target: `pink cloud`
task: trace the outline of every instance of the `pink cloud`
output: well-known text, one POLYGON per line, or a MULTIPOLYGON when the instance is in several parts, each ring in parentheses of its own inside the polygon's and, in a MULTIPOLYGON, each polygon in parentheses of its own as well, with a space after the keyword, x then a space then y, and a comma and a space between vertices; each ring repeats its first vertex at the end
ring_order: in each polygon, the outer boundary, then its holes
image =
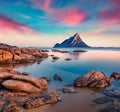
POLYGON ((47 11, 48 11, 52 10, 51 5, 52 0, 30 0, 34 5, 40 9, 47 11))
POLYGON ((65 24, 69 26, 73 26, 83 22, 87 19, 87 14, 79 9, 71 8, 64 10, 54 10, 54 11, 50 13, 50 16, 54 21, 59 22, 65 24))
POLYGON ((120 0, 110 0, 111 4, 112 5, 108 7, 101 11, 100 11, 99 15, 100 19, 104 20, 112 25, 113 22, 113 26, 115 24, 119 24, 120 22, 120 0), (112 6, 112 10, 111 8, 112 6))
POLYGON ((116 19, 116 22, 120 22, 120 7, 118 10, 118 8, 114 10, 109 11, 111 10, 104 10, 100 12, 100 18, 106 20, 113 21, 114 20, 115 21, 116 19))
POLYGON ((0 27, 1 29, 12 30, 16 31, 20 33, 26 32, 27 33, 31 33, 36 32, 34 30, 28 27, 27 27, 23 24, 9 18, 5 16, 1 15, 0 16, 0 27))

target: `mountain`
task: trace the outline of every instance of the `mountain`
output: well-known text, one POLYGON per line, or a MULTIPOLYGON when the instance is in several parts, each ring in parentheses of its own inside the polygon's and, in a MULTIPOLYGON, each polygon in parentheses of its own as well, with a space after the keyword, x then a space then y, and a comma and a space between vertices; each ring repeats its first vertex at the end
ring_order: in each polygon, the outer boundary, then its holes
POLYGON ((16 48, 16 46, 12 46, 4 43, 0 43, 0 48, 16 48))
POLYGON ((76 34, 68 39, 64 40, 61 44, 58 43, 54 45, 54 48, 63 48, 76 47, 90 47, 85 43, 84 43, 80 37, 79 33, 76 33, 76 34))

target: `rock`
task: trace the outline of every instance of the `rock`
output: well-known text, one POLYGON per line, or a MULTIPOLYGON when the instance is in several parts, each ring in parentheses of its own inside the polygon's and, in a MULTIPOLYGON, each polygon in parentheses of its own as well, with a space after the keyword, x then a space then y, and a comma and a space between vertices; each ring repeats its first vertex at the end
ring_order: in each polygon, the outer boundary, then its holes
POLYGON ((0 51, 0 63, 4 64, 11 63, 27 63, 25 62, 29 63, 27 62, 33 62, 37 60, 38 59, 47 58, 48 56, 48 54, 44 52, 39 51, 41 50, 35 49, 23 48, 19 48, 15 47, 17 48, 11 47, 8 48, 4 47, 6 48, 1 48, 0 51))
POLYGON ((71 58, 67 58, 64 60, 68 61, 73 60, 71 58))
POLYGON ((40 77, 41 80, 41 78, 46 80, 48 83, 50 80, 50 78, 48 77, 40 77))
POLYGON ((103 93, 105 95, 111 97, 120 99, 120 91, 117 91, 117 89, 114 90, 114 89, 110 90, 104 90, 103 93))
POLYGON ((63 48, 76 47, 90 47, 85 43, 84 43, 80 37, 79 33, 76 33, 76 34, 68 39, 64 40, 61 44, 58 43, 54 45, 54 48, 63 48))
POLYGON ((110 105, 104 108, 105 109, 101 109, 97 112, 120 112, 120 108, 118 107, 112 106, 110 105))
POLYGON ((12 79, 17 80, 25 81, 30 83, 38 88, 43 89, 47 89, 48 88, 48 84, 46 80, 41 78, 42 79, 38 79, 30 76, 18 75, 14 75, 13 74, 12 79))
POLYGON ((21 52, 20 48, 18 48, 14 50, 14 52, 16 55, 20 55, 21 53, 21 52))
POLYGON ((65 53, 69 53, 69 51, 64 51, 66 50, 60 51, 62 50, 53 49, 52 52, 56 52, 65 53))
POLYGON ((75 50, 72 52, 88 52, 85 50, 75 50))
POLYGON ((41 92, 41 89, 38 88, 28 83, 22 81, 12 80, 4 80, 6 81, 2 82, 2 84, 5 88, 15 91, 21 91, 29 93, 34 93, 41 92))
POLYGON ((54 76, 54 80, 57 80, 62 81, 62 77, 56 74, 54 76))
POLYGON ((116 79, 120 79, 120 73, 113 72, 110 77, 112 77, 116 79))
POLYGON ((47 58, 48 56, 48 54, 46 53, 42 53, 42 58, 47 58))
POLYGON ((94 100, 93 99, 93 103, 100 104, 108 103, 109 102, 113 102, 113 98, 107 97, 106 96, 104 97, 98 98, 94 100))
POLYGON ((23 107, 22 109, 19 105, 21 104, 18 102, 13 100, 10 100, 6 101, 6 102, 3 107, 2 110, 2 112, 23 112, 23 107))
POLYGON ((28 95, 28 93, 22 92, 6 92, 1 96, 6 97, 23 97, 28 95))
POLYGON ((28 76, 29 74, 30 73, 24 72, 22 72, 22 75, 28 76))
POLYGON ((56 56, 53 56, 52 59, 54 60, 58 60, 60 58, 56 56))
POLYGON ((43 98, 33 98, 35 99, 30 99, 25 102, 24 107, 26 109, 30 109, 39 107, 45 105, 45 102, 43 102, 43 98))
POLYGON ((103 72, 97 71, 92 71, 83 76, 81 76, 77 78, 76 79, 74 82, 74 86, 77 87, 93 87, 102 88, 107 86, 111 84, 113 80, 113 78, 107 77, 103 72))
POLYGON ((40 97, 35 98, 37 97, 30 99, 28 99, 24 104, 24 108, 26 109, 30 109, 42 106, 43 105, 49 104, 56 103, 61 100, 59 96, 55 93, 51 93, 46 96, 40 97))
POLYGON ((5 62, 9 63, 12 62, 13 56, 13 54, 6 50, 3 50, 2 53, 2 61, 5 62))
POLYGON ((68 88, 63 88, 63 93, 77 93, 75 89, 70 87, 66 87, 68 88))
POLYGON ((57 93, 50 93, 50 94, 44 97, 43 101, 47 104, 58 103, 56 102, 61 101, 61 99, 57 93))

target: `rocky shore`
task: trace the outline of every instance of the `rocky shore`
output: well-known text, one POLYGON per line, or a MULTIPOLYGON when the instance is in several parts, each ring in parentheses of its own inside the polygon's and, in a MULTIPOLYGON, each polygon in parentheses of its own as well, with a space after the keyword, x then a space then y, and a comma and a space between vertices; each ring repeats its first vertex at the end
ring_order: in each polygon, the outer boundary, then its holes
POLYGON ((0 68, 0 103, 0 111, 3 112, 22 112, 26 109, 30 109, 39 107, 44 105, 49 104, 55 103, 61 100, 58 94, 56 93, 52 93, 44 94, 44 90, 47 90, 48 88, 48 82, 47 78, 44 77, 38 78, 33 77, 26 75, 28 73, 21 73, 12 69, 4 68, 0 68), (25 100, 22 100, 23 99, 25 100))
POLYGON ((4 64, 8 63, 6 64, 10 63, 10 64, 12 63, 17 64, 15 63, 20 63, 33 62, 38 61, 38 62, 44 58, 47 58, 48 56, 48 54, 42 50, 36 49, 24 48, 12 47, 8 46, 6 47, 0 46, 0 64, 4 64))

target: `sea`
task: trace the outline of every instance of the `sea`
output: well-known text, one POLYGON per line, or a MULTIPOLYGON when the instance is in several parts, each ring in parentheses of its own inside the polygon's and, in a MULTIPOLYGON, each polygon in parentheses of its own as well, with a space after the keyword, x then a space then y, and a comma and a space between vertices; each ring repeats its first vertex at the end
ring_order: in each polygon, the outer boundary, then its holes
MULTIPOLYGON (((78 92, 76 93, 63 93, 63 88, 68 87, 72 87, 75 79, 79 76, 82 76, 89 72, 93 70, 98 70, 105 73, 108 77, 109 76, 114 72, 116 72, 120 73, 120 48, 69 48, 62 48, 57 50, 61 50, 70 51, 67 53, 55 52, 51 52, 53 48, 38 48, 40 49, 49 50, 48 55, 49 53, 49 58, 44 59, 38 64, 37 62, 28 64, 22 64, 13 66, 15 70, 22 72, 28 72, 31 76, 38 77, 50 77, 51 81, 49 83, 49 88, 47 92, 49 93, 54 92, 58 93, 61 97, 62 100, 56 104, 44 106, 40 108, 39 107, 39 111, 35 109, 31 112, 107 112, 106 110, 107 108, 113 106, 115 109, 118 105, 118 109, 120 106, 120 102, 118 102, 118 99, 113 98, 115 102, 110 102, 103 104, 97 104, 93 102, 95 99, 103 97, 109 97, 102 93, 104 92, 102 91, 116 87, 119 92, 120 82, 119 80, 116 81, 110 86, 101 90, 99 90, 88 88, 73 88, 78 92), (55 81, 53 78, 55 73, 61 76, 63 80, 61 81, 55 81), (59 59, 58 60, 54 60, 52 59, 52 55, 59 57, 59 59), (88 52, 72 52, 75 50, 85 50, 88 52), (66 61, 65 59, 67 58, 71 58, 73 60, 66 61)), ((114 111, 109 111, 112 112, 114 111)))

